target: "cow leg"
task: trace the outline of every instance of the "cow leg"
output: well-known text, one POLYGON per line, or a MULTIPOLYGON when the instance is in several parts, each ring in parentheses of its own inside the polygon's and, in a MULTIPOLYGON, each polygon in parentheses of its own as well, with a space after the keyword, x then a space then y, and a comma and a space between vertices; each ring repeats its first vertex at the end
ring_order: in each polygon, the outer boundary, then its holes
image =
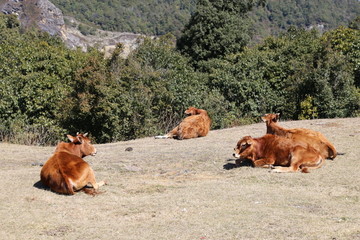
POLYGON ((98 188, 102 186, 107 184, 106 183, 105 181, 96 182, 96 181, 92 183, 90 182, 85 186, 89 187, 93 187, 95 190, 100 189, 98 188))
POLYGON ((290 162, 290 166, 289 167, 277 166, 272 168, 271 172, 281 173, 290 172, 297 172, 301 164, 303 159, 299 155, 299 157, 292 155, 290 162))
POLYGON ((280 173, 291 172, 295 172, 297 171, 297 167, 295 170, 294 167, 290 166, 291 167, 287 167, 275 166, 277 167, 272 167, 274 168, 270 171, 273 172, 280 173))
POLYGON ((101 186, 107 184, 103 181, 102 181, 98 183, 96 181, 94 172, 89 166, 85 168, 82 171, 81 175, 76 180, 72 180, 72 183, 75 190, 78 191, 87 186, 90 187, 94 187, 92 188, 97 189, 101 186))
POLYGON ((89 167, 88 177, 87 175, 86 182, 86 186, 89 186, 89 184, 96 190, 100 187, 107 184, 106 183, 105 181, 96 182, 95 175, 94 176, 94 171, 90 168, 89 167))
POLYGON ((165 135, 157 136, 155 136, 155 139, 164 139, 173 138, 177 136, 178 136, 178 132, 179 126, 176 126, 175 128, 170 131, 170 132, 165 135))
POLYGON ((299 147, 294 151, 291 158, 291 162, 289 167, 275 167, 272 172, 297 172, 300 168, 302 172, 307 173, 309 169, 315 169, 321 167, 324 162, 324 158, 316 151, 299 147))
POLYGON ((182 140, 182 139, 186 139, 197 138, 198 136, 196 129, 192 127, 183 127, 179 132, 178 138, 182 140))
POLYGON ((254 161, 253 160, 254 167, 259 167, 268 168, 272 167, 272 165, 276 162, 273 159, 269 158, 261 158, 263 159, 258 159, 254 161))
POLYGON ((305 160, 299 167, 300 168, 302 172, 307 173, 311 169, 315 169, 319 168, 324 164, 325 160, 320 154, 311 158, 308 158, 306 162, 305 160))

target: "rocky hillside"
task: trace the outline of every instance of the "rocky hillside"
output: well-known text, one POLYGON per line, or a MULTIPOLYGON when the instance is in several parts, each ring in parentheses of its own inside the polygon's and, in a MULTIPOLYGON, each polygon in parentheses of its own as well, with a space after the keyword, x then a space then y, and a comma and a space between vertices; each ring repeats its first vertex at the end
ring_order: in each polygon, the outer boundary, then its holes
POLYGON ((124 46, 124 55, 128 54, 133 49, 137 46, 137 39, 142 35, 130 33, 110 32, 97 30, 95 34, 88 36, 83 35, 76 27, 80 24, 73 18, 68 18, 66 20, 72 24, 66 25, 64 20, 66 17, 63 16, 62 11, 49 1, 47 0, 0 0, 0 11, 5 14, 16 14, 21 23, 22 27, 27 28, 35 27, 47 32, 51 35, 61 37, 69 48, 81 47, 85 52, 88 47, 96 46, 105 50, 108 52, 115 47, 117 43, 122 43, 124 46))

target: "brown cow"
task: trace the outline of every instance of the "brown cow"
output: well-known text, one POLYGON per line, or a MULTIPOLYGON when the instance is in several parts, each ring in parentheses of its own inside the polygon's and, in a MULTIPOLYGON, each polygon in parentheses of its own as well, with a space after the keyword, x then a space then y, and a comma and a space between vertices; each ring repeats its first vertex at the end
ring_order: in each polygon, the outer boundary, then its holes
POLYGON ((314 148, 319 151, 323 158, 333 159, 337 156, 337 152, 333 144, 320 132, 308 129, 302 128, 287 129, 282 127, 278 124, 279 114, 265 114, 261 119, 266 123, 267 129, 267 134, 272 134, 289 138, 293 139, 297 141, 306 143, 314 148))
POLYGON ((97 183, 92 169, 89 164, 82 159, 84 157, 90 155, 94 156, 96 153, 95 147, 91 144, 90 140, 87 136, 87 134, 77 134, 77 136, 66 135, 71 142, 70 143, 60 142, 57 146, 54 153, 43 166, 40 174, 41 182, 55 192, 63 194, 68 194, 73 195, 76 191, 83 190, 85 193, 93 195, 99 193, 97 189, 106 183, 103 181, 97 183), (92 188, 84 188, 88 186, 91 185, 92 188))
POLYGON ((156 139, 160 139, 175 138, 182 140, 183 139, 188 139, 192 138, 203 137, 207 135, 210 129, 211 124, 211 120, 208 115, 206 110, 200 109, 193 107, 189 107, 184 113, 189 116, 182 120, 182 122, 167 134, 163 136, 155 136, 156 139))
POLYGON ((248 159, 252 161, 254 167, 271 167, 273 172, 295 172, 299 170, 302 172, 308 172, 309 169, 315 169, 320 167, 324 164, 324 159, 317 150, 311 147, 295 141, 294 140, 270 134, 266 134, 265 136, 258 138, 253 138, 250 136, 246 136, 239 140, 234 151, 233 157, 244 159, 248 159))

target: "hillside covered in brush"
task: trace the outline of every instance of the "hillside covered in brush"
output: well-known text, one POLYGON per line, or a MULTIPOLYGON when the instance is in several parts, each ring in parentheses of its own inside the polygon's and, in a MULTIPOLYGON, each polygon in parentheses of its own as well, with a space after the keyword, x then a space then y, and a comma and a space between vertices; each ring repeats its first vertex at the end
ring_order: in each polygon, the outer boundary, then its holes
MULTIPOLYGON (((179 36, 183 28, 196 8, 197 0, 149 0, 145 1, 135 0, 111 0, 107 1, 93 0, 84 1, 68 0, 51 0, 51 2, 61 9, 65 15, 74 17, 82 22, 95 28, 112 31, 140 33, 150 35, 161 35, 169 33, 179 36)), ((305 27, 309 28, 316 27, 325 30, 333 29, 340 25, 346 26, 353 19, 360 14, 360 3, 356 0, 327 0, 319 1, 297 0, 267 0, 265 6, 256 7, 249 15, 254 24, 254 33, 257 38, 263 38, 272 34, 277 34, 293 25, 297 27, 305 27)))

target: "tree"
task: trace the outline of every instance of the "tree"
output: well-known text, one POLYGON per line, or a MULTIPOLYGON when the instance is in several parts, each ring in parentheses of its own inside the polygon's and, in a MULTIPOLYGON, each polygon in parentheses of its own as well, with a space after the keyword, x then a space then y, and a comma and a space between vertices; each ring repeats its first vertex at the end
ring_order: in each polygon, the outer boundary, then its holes
MULTIPOLYGON (((213 58, 220 58, 229 54, 241 52, 251 38, 249 30, 249 22, 247 18, 246 13, 250 11, 255 4, 254 0, 239 1, 233 0, 229 0, 225 1, 221 0, 199 0, 197 3, 197 7, 195 12, 191 17, 188 24, 184 28, 182 36, 177 40, 177 48, 183 53, 187 54, 196 62, 202 60, 207 60, 213 58)), ((255 3, 264 3, 264 1, 260 0, 255 3)))
POLYGON ((354 20, 352 24, 349 24, 354 28, 346 28, 341 26, 329 32, 325 33, 322 39, 325 45, 335 50, 340 52, 347 57, 349 63, 350 63, 349 67, 353 68, 355 84, 359 89, 360 85, 360 31, 354 27, 356 22, 359 24, 360 20, 360 16, 358 18, 354 20))
POLYGON ((69 72, 71 72, 71 53, 59 39, 55 39, 47 34, 32 32, 20 33, 19 26, 16 22, 13 16, 0 16, 0 28, 2 32, 0 39, 0 60, 1 64, 0 77, 0 130, 2 137, 6 137, 9 141, 13 141, 18 143, 37 144, 52 143, 58 140, 62 130, 59 126, 55 116, 59 109, 59 103, 66 94, 69 89, 67 83, 69 72))
POLYGON ((70 84, 71 89, 59 104, 62 110, 57 113, 57 118, 61 126, 67 129, 71 132, 90 132, 94 140, 99 143, 106 142, 110 142, 114 139, 112 134, 116 129, 115 125, 119 122, 112 117, 116 118, 116 111, 113 102, 114 95, 118 93, 114 85, 112 80, 109 76, 103 54, 95 49, 91 49, 85 54, 79 55, 77 59, 84 63, 71 73, 73 74, 70 84))
POLYGON ((349 28, 356 30, 360 30, 360 16, 357 16, 354 20, 349 23, 349 28))
POLYGON ((174 38, 170 35, 165 35, 157 39, 153 40, 149 38, 142 39, 142 43, 126 60, 112 56, 110 70, 116 80, 121 93, 118 100, 122 105, 119 114, 122 123, 118 130, 121 136, 125 139, 146 136, 168 130, 176 124, 183 116, 183 111, 188 107, 192 105, 199 106, 203 103, 204 95, 205 81, 199 73, 195 73, 188 63, 188 59, 179 54, 174 48, 174 38))

